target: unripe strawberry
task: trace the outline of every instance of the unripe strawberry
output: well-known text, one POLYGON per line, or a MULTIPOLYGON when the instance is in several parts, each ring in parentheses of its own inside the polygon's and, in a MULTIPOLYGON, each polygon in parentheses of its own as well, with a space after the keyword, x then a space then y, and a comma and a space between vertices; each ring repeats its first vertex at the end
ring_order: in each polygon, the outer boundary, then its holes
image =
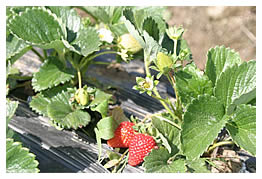
POLYGON ((134 134, 134 129, 131 127, 134 126, 134 123, 126 121, 122 122, 121 122, 117 128, 114 133, 114 137, 111 139, 107 141, 107 143, 110 147, 123 148, 128 148, 132 138, 133 138, 134 134))
POLYGON ((155 141, 154 141, 153 137, 146 134, 136 134, 131 141, 131 142, 129 146, 129 155, 128 162, 131 166, 135 166, 141 163, 146 155, 148 155, 148 154, 156 145, 155 141))
POLYGON ((120 47, 121 48, 126 50, 132 53, 135 53, 142 49, 142 48, 138 41, 130 34, 125 34, 121 36, 120 36, 118 40, 118 44, 120 47))
POLYGON ((160 51, 157 55, 157 58, 156 63, 158 64, 156 64, 158 68, 160 71, 160 72, 164 73, 165 71, 165 69, 170 68, 172 66, 173 62, 173 60, 167 55, 161 52, 160 51))
POLYGON ((75 98, 77 102, 78 103, 84 106, 88 104, 89 100, 89 95, 87 91, 83 88, 81 88, 77 90, 75 94, 75 98))

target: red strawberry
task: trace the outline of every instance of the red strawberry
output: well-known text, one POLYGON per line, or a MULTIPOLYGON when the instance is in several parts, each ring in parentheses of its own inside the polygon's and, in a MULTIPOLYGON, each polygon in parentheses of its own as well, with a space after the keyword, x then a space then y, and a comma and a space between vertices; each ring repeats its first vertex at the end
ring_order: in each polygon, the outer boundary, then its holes
POLYGON ((134 131, 132 127, 135 124, 127 121, 124 122, 121 122, 117 128, 114 133, 114 137, 111 139, 107 141, 107 143, 110 147, 123 148, 128 148, 132 138, 133 138, 134 134, 134 131))
POLYGON ((131 141, 130 145, 129 146, 129 155, 128 162, 131 166, 135 166, 141 163, 146 155, 153 149, 156 144, 153 138, 153 137, 150 136, 146 134, 136 134, 131 141))

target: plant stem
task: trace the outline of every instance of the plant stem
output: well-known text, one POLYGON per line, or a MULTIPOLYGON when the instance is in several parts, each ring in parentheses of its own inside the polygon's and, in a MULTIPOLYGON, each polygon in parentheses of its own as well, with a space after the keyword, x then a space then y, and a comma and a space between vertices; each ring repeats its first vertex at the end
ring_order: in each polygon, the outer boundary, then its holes
POLYGON ((209 152, 213 150, 217 147, 225 145, 232 145, 235 143, 232 141, 222 141, 217 143, 216 143, 209 148, 208 151, 209 152))
POLYGON ((144 62, 145 68, 146 76, 151 77, 151 75, 149 67, 150 63, 149 64, 149 59, 145 54, 144 58, 144 62))
POLYGON ((24 76, 14 75, 10 75, 7 77, 17 80, 31 80, 32 78, 32 76, 24 76))
POLYGON ((152 94, 151 96, 156 99, 160 101, 162 101, 166 103, 168 103, 166 100, 160 97, 156 96, 152 94))
POLYGON ((118 160, 116 164, 115 163, 114 171, 113 169, 112 173, 116 173, 116 171, 118 167, 119 164, 124 157, 127 153, 129 150, 128 148, 121 156, 118 160))
POLYGON ((81 74, 81 70, 80 72, 79 68, 77 68, 78 79, 79 89, 83 88, 82 87, 81 74))
POLYGON ((91 62, 91 64, 104 65, 110 65, 112 63, 110 62, 102 62, 99 61, 95 62, 91 62))
MULTIPOLYGON (((181 127, 177 124, 172 121, 169 120, 161 116, 157 116, 159 119, 167 122, 176 127, 180 130, 181 130, 181 127)), ((176 118, 177 118, 177 117, 176 116, 176 118)))
POLYGON ((47 53, 46 49, 43 49, 44 58, 46 59, 47 57, 47 53))
POLYGON ((36 49, 32 48, 31 50, 40 58, 41 62, 44 62, 45 59, 44 58, 36 49))
POLYGON ((85 67, 86 64, 95 58, 102 55, 109 54, 116 54, 119 52, 113 51, 106 51, 104 52, 103 52, 96 54, 93 55, 88 57, 84 57, 81 61, 80 65, 80 69, 83 69, 81 68, 85 67))
MULTIPOLYGON (((173 118, 175 119, 176 117, 174 114, 167 105, 165 100, 163 99, 162 98, 158 92, 156 87, 155 89, 154 87, 153 91, 155 95, 155 96, 160 102, 162 105, 168 112, 172 117, 173 118), (160 98, 162 100, 159 100, 160 98)), ((151 77, 151 75, 149 67, 150 64, 149 59, 149 55, 147 55, 144 51, 144 62, 146 75, 147 77, 151 77)))
POLYGON ((171 82, 172 86, 173 86, 174 92, 176 96, 178 103, 179 101, 179 99, 176 87, 176 83, 174 78, 171 72, 170 71, 168 77, 171 82))
POLYGON ((174 43, 174 58, 178 57, 177 56, 176 52, 177 48, 177 40, 175 39, 173 39, 174 43))
POLYGON ((147 115, 143 118, 145 119, 143 119, 138 123, 144 123, 148 118, 152 119, 152 117, 157 116, 161 116, 161 111, 160 113, 150 114, 147 115))

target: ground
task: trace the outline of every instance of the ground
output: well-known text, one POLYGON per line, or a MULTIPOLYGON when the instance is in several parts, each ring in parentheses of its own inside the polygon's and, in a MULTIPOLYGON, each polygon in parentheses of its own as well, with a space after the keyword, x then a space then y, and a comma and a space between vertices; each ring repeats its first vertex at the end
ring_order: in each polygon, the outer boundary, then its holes
POLYGON ((231 6, 218 6, 214 7, 210 6, 203 7, 189 6, 184 7, 180 6, 178 7, 168 7, 169 12, 168 16, 168 21, 169 25, 181 25, 187 30, 184 34, 184 38, 188 41, 190 47, 193 54, 193 58, 199 68, 204 69, 205 66, 206 56, 208 49, 216 46, 217 45, 224 45, 233 49, 238 52, 243 60, 248 61, 246 60, 256 59, 256 7, 238 6, 237 7, 231 6))

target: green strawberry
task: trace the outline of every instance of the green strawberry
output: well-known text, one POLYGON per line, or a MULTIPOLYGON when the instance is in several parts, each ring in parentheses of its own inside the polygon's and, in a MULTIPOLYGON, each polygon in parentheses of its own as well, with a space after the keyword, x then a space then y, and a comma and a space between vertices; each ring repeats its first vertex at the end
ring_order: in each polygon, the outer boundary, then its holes
POLYGON ((87 90, 83 88, 79 88, 76 92, 75 94, 75 98, 77 102, 78 103, 84 106, 88 104, 89 100, 89 95, 87 91, 85 91, 87 90))
POLYGON ((131 141, 130 145, 129 146, 129 155, 128 162, 131 166, 135 166, 141 163, 146 155, 156 146, 155 139, 154 141, 153 137, 146 134, 135 134, 135 135, 131 141))

